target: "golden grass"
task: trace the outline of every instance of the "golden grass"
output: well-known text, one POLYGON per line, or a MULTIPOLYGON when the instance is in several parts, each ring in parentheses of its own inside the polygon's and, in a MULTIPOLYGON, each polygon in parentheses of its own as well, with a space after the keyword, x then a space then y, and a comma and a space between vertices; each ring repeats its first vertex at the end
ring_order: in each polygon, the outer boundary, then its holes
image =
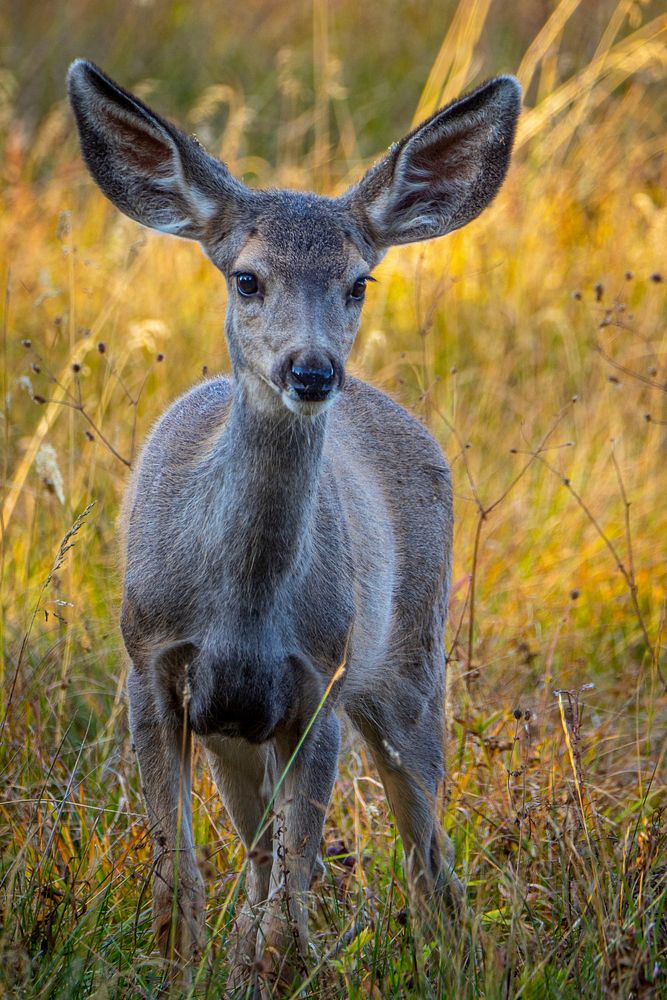
MULTIPOLYGON (((378 270, 353 358, 352 369, 389 391, 426 420, 454 464, 457 509, 454 584, 450 620, 450 778, 443 818, 468 881, 480 961, 471 965, 454 946, 440 955, 403 926, 404 885, 396 836, 376 775, 358 744, 346 755, 327 824, 328 874, 317 900, 316 943, 328 960, 309 988, 328 996, 653 996, 665 990, 667 665, 664 654, 667 516, 665 283, 661 275, 667 243, 666 175, 659 86, 667 60, 667 17, 623 3, 613 10, 588 63, 567 72, 567 30, 580 3, 561 0, 529 46, 517 71, 528 93, 513 167, 497 203, 480 220, 444 241, 392 252, 378 270)), ((125 727, 124 668, 116 622, 118 597, 114 522, 129 462, 147 428, 173 397, 208 370, 226 369, 223 283, 194 245, 143 232, 108 206, 84 174, 66 111, 58 104, 43 122, 28 153, 9 117, 0 234, 3 248, 1 578, 2 737, 0 981, 12 996, 155 996, 161 980, 153 958, 146 882, 150 862, 137 775, 125 727)), ((203 132, 222 101, 232 104, 221 146, 233 169, 252 172, 259 182, 338 190, 361 173, 351 107, 339 92, 324 4, 314 5, 315 86, 311 116, 290 118, 289 67, 283 69, 280 162, 251 159, 242 151, 248 109, 234 90, 211 90, 195 102, 192 119, 203 132)), ((219 931, 197 992, 216 997, 224 989, 226 906, 242 854, 206 774, 199 766, 194 819, 211 893, 208 922, 219 931)), ((426 81, 415 115, 421 117, 483 75, 476 56, 491 4, 461 2, 426 81)))

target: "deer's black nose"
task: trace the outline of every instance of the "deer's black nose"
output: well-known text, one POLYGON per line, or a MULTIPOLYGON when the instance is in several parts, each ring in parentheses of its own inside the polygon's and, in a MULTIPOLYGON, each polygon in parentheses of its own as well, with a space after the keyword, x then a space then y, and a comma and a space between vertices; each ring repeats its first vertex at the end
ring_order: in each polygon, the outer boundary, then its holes
POLYGON ((332 398, 343 385, 345 375, 342 363, 337 360, 335 355, 312 349, 305 349, 285 356, 274 370, 273 381, 280 391, 287 390, 289 399, 296 403, 320 403, 332 398))
POLYGON ((314 367, 298 363, 293 363, 290 370, 290 379, 292 386, 298 394, 310 399, 324 398, 332 390, 335 380, 335 374, 333 366, 329 363, 314 367))
POLYGON ((289 386, 300 399, 306 401, 324 401, 335 387, 338 380, 335 364, 325 356, 309 353, 292 358, 287 370, 286 381, 289 386))

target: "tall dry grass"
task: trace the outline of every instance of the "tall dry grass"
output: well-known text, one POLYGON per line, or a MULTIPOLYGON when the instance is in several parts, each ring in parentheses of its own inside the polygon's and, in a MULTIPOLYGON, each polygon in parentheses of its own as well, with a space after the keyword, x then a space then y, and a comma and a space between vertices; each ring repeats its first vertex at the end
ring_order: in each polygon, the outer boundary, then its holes
MULTIPOLYGON (((601 24, 596 5, 565 0, 543 8, 517 70, 527 94, 514 164, 496 205, 474 224, 444 241, 395 251, 380 265, 351 366, 422 416, 454 465, 457 511, 454 584, 450 621, 450 775, 443 817, 469 887, 475 962, 466 961, 465 948, 411 936, 399 845, 376 775, 359 744, 347 750, 326 828, 327 874, 314 899, 315 940, 321 959, 308 990, 326 996, 649 997, 667 991, 667 900, 665 616, 667 514, 665 284, 662 273, 667 237, 663 119, 667 18, 649 6, 619 2, 601 24)), ((1 628, 0 980, 7 995, 26 997, 133 997, 158 995, 161 973, 152 951, 147 887, 150 859, 138 781, 125 724, 124 665, 116 623, 119 590, 113 526, 128 467, 151 421, 204 371, 226 369, 223 284, 194 246, 147 233, 118 215, 93 188, 79 161, 69 117, 61 100, 43 114, 28 143, 15 89, 7 86, 0 114, 6 133, 2 197, 2 414, 1 628)), ((332 19, 356 15, 342 0, 339 9, 315 1, 312 13, 312 88, 307 97, 288 50, 277 59, 275 106, 281 108, 273 159, 248 154, 253 105, 224 78, 190 100, 186 123, 252 181, 338 191, 360 174, 366 140, 355 120, 355 95, 344 90, 332 19)), ((195 826, 210 894, 211 953, 197 980, 196 995, 219 996, 224 989, 226 941, 241 851, 203 767, 197 764, 195 826)), ((415 120, 484 76, 483 38, 503 13, 484 0, 458 6, 416 103, 415 120)), ((378 19, 378 47, 401 26, 378 19)))

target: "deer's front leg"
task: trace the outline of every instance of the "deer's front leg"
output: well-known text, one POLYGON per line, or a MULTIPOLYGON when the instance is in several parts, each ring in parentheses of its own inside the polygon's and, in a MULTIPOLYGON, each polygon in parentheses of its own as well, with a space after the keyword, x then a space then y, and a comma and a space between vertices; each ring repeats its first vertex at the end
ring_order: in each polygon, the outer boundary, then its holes
MULTIPOLYGON (((340 739, 339 721, 332 711, 317 720, 300 749, 283 782, 276 800, 275 855, 271 877, 271 892, 266 912, 259 931, 258 953, 263 955, 262 964, 266 995, 271 995, 270 988, 277 983, 291 983, 295 976, 304 976, 308 970, 308 917, 307 898, 314 870, 318 861, 324 821, 336 774, 340 739)), ((277 740, 279 775, 286 766, 298 740, 286 737, 277 740)))
POLYGON ((190 963, 198 958, 203 947, 205 894, 203 882, 197 865, 194 847, 191 811, 190 738, 185 726, 169 727, 159 717, 149 679, 133 668, 128 681, 131 730, 140 768, 143 790, 154 848, 153 895, 153 921, 156 940, 162 956, 181 965, 190 963))
POLYGON ((231 972, 226 986, 228 991, 245 992, 255 963, 257 934, 270 886, 272 847, 271 821, 268 817, 267 806, 275 784, 275 761, 273 748, 270 743, 259 746, 250 745, 244 740, 214 735, 204 739, 213 773, 227 811, 246 848, 250 852, 246 880, 246 900, 243 906, 239 905, 234 946, 230 956, 231 972))

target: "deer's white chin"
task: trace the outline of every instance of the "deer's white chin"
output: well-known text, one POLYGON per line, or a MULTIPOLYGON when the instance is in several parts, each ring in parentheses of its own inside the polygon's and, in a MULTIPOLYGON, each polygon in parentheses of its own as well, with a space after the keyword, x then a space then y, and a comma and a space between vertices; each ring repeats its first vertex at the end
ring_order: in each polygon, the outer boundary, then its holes
POLYGON ((309 401, 301 399, 291 393, 290 390, 282 390, 280 394, 283 404, 294 414, 301 417, 314 417, 328 409, 332 404, 337 396, 337 392, 330 393, 328 397, 321 401, 309 401))

